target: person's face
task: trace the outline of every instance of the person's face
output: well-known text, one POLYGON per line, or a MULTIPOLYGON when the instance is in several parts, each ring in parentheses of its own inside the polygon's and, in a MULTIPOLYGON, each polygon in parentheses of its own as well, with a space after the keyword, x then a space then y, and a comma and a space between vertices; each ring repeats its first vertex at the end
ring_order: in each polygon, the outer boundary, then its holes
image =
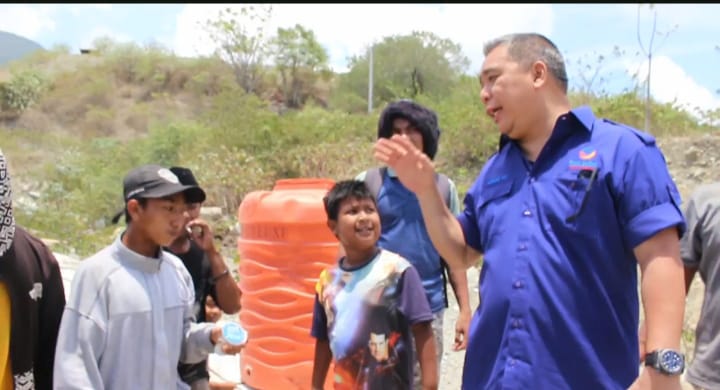
POLYGON ((206 320, 209 322, 217 322, 221 317, 222 313, 220 309, 216 304, 211 295, 206 298, 206 307, 205 305, 206 313, 206 320))
POLYGON ((387 360, 389 356, 389 351, 388 347, 387 340, 384 334, 378 334, 370 333, 370 336, 368 344, 370 351, 371 355, 375 358, 376 361, 381 362, 387 360))
POLYGON ((340 242, 346 249, 358 251, 370 250, 374 248, 380 235, 380 219, 373 199, 366 199, 348 198, 343 201, 339 207, 337 221, 329 221, 328 223, 330 228, 335 234, 340 242))
POLYGON ((532 67, 526 67, 510 58, 507 45, 500 45, 491 51, 485 58, 480 76, 481 92, 481 99, 486 108, 486 112, 496 123, 500 132, 514 139, 521 139, 525 137, 537 119, 533 114, 536 105, 535 80, 533 74, 532 67))
POLYGON ((187 203, 188 222, 195 219, 199 218, 201 210, 201 203, 195 202, 197 203, 187 203))
POLYGON ((423 144, 423 138, 422 134, 411 122, 406 119, 402 118, 397 118, 393 120, 393 126, 392 128, 393 134, 405 135, 409 138, 413 145, 421 151, 424 151, 423 144))
POLYGON ((184 195, 180 193, 168 197, 155 199, 148 199, 144 208, 135 199, 128 201, 128 210, 131 214, 133 225, 143 231, 147 237, 159 246, 168 246, 184 229, 187 216, 187 211, 184 195))

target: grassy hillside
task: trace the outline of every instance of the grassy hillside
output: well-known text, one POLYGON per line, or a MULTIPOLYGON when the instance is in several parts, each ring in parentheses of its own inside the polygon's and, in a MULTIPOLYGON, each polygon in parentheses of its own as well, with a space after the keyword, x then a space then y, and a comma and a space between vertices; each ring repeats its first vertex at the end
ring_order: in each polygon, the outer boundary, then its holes
MULTIPOLYGON (((317 101, 331 102, 327 108, 308 104, 301 111, 279 111, 271 102, 272 88, 266 94, 246 95, 236 84, 231 68, 215 58, 179 59, 159 48, 124 45, 89 55, 72 55, 62 49, 39 53, 12 64, 3 71, 12 76, 1 86, 0 145, 9 159, 15 182, 19 221, 45 237, 57 240, 62 248, 86 255, 105 245, 118 226, 109 226, 111 216, 122 206, 121 181, 128 169, 142 163, 179 164, 193 168, 209 195, 208 204, 222 207, 230 225, 242 197, 251 190, 270 189, 277 178, 312 177, 349 178, 374 163, 371 153, 380 107, 372 114, 354 112, 333 99, 335 76, 319 81, 317 101)), ((441 169, 456 181, 463 193, 497 144, 497 133, 479 101, 477 80, 468 77, 458 80, 449 96, 440 99, 423 95, 418 100, 437 110, 443 130, 437 161, 441 169)), ((591 104, 597 114, 641 128, 645 108, 634 93, 615 96, 572 96, 576 104, 591 104)), ((654 104, 652 130, 657 136, 715 131, 713 127, 699 125, 693 118, 669 105, 654 104)))

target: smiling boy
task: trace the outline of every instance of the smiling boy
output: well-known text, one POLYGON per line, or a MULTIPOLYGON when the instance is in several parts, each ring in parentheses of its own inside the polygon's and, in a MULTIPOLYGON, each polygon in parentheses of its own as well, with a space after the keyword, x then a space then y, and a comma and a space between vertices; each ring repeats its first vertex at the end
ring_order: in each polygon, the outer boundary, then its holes
POLYGON ((411 343, 413 339, 418 352, 424 389, 437 389, 438 383, 436 348, 431 326, 432 316, 417 270, 406 260, 395 253, 380 249, 377 244, 380 233, 380 220, 374 198, 363 181, 339 181, 329 192, 325 199, 328 225, 343 246, 345 255, 340 259, 337 266, 323 271, 316 286, 316 296, 311 334, 316 340, 312 385, 312 389, 322 389, 330 363, 334 359, 335 363, 334 384, 336 389, 353 388, 402 389, 410 388, 413 376, 414 357, 411 343))

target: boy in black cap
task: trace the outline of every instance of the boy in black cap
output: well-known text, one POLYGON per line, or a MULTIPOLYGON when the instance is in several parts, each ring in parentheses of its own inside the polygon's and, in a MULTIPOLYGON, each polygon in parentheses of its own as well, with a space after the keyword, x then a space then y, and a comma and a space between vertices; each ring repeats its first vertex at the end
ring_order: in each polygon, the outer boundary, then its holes
MULTIPOLYGON (((128 228, 109 246, 82 262, 73 279, 71 293, 64 312, 58 338, 54 369, 54 389, 153 389, 186 388, 178 376, 177 361, 192 363, 204 360, 221 338, 221 328, 214 324, 196 323, 194 290, 191 277, 179 259, 161 248, 170 244, 184 227, 187 211, 186 202, 199 202, 205 195, 196 185, 183 185, 169 169, 156 165, 144 165, 131 171, 124 179, 124 196, 128 228)), ((224 345, 225 353, 238 353, 240 348, 233 349, 224 345)))
MULTIPOLYGON (((446 286, 448 277, 456 297, 460 312, 455 325, 455 351, 465 349, 471 314, 470 309, 467 276, 465 270, 449 270, 433 245, 425 228, 419 203, 415 195, 400 182, 392 169, 385 167, 376 167, 361 173, 355 179, 365 181, 376 199, 381 220, 382 232, 378 244, 382 248, 399 254, 405 258, 418 270, 433 314, 432 325, 438 352, 438 370, 440 371, 443 352, 443 325, 444 309, 448 306, 446 286)), ((432 160, 437 153, 440 130, 436 113, 412 100, 402 99, 389 104, 380 115, 378 126, 378 138, 389 138, 396 134, 404 135, 432 160)), ((447 176, 437 174, 436 179, 437 186, 450 210, 460 213, 460 206, 456 186, 447 176)), ((415 389, 420 387, 419 366, 415 365, 415 389)))
MULTIPOLYGON (((180 258, 190 274, 195 288, 195 312, 198 322, 207 322, 205 306, 207 297, 211 297, 225 314, 236 314, 240 309, 241 292, 236 282, 233 278, 222 256, 216 248, 214 242, 213 232, 208 223, 199 217, 202 204, 205 200, 205 192, 202 196, 197 199, 190 199, 187 204, 187 214, 184 225, 187 229, 181 229, 180 233, 166 249, 180 258)), ((209 389, 209 375, 206 359, 201 362, 190 364, 180 363, 178 368, 181 379, 186 383, 190 385, 192 390, 202 390, 209 389)), ((196 179, 190 169, 182 167, 171 167, 170 169, 178 178, 181 184, 200 188, 196 179)))

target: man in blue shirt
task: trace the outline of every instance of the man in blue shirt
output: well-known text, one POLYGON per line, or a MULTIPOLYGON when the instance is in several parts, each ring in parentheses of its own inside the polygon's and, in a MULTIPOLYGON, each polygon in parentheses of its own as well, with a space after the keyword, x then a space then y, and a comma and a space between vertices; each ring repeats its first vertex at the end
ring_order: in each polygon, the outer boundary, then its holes
POLYGON ((394 169, 405 186, 417 194, 432 242, 451 267, 466 268, 485 255, 480 277, 481 303, 472 320, 463 376, 463 389, 628 389, 679 389, 684 359, 679 350, 684 308, 683 268, 679 256, 679 238, 685 230, 678 191, 669 174, 663 156, 651 136, 627 126, 595 117, 588 107, 571 108, 567 95, 567 79, 563 57, 553 43, 539 34, 511 34, 487 43, 481 76, 481 99, 501 132, 500 149, 487 162, 464 200, 465 210, 456 217, 447 209, 433 183, 433 164, 403 136, 377 140, 374 156, 394 169), (639 375, 637 265, 642 271, 641 291, 645 317, 647 365, 639 375))

